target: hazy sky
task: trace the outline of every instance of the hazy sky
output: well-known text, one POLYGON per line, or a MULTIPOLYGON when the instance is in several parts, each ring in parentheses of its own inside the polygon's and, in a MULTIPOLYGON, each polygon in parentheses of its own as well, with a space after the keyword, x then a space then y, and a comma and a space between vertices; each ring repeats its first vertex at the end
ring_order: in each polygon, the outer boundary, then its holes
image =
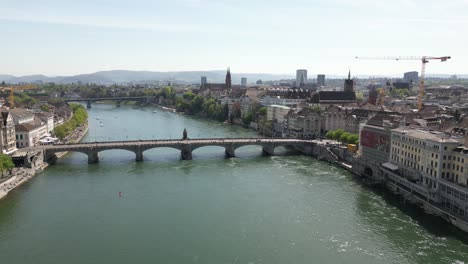
POLYGON ((452 60, 448 62, 430 62, 426 73, 468 73, 468 0, 394 0, 390 1, 368 0, 287 0, 282 1, 272 0, 168 0, 0 0, 0 73, 19 75, 34 74, 67 75, 117 69, 166 71, 181 70, 201 70, 224 69, 229 65, 233 72, 258 72, 294 74, 297 68, 306 68, 311 73, 346 74, 349 67, 353 73, 401 75, 403 71, 420 70, 420 61, 375 61, 355 60, 354 56, 435 56, 452 55, 452 60))

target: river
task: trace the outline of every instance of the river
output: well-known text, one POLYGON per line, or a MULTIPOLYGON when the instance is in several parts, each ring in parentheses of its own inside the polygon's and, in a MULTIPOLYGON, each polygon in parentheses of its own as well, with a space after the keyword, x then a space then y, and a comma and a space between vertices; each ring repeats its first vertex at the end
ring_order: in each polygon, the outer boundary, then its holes
MULTIPOLYGON (((399 200, 384 192, 365 187, 349 173, 341 169, 305 156, 283 156, 263 157, 259 147, 246 146, 236 150, 237 158, 225 159, 223 149, 219 147, 206 147, 195 150, 191 161, 181 161, 179 151, 167 148, 145 151, 143 162, 134 162, 135 154, 124 150, 113 150, 100 152, 100 163, 88 165, 85 154, 70 153, 26 184, 9 193, 8 197, 0 202, 0 261, 5 264, 26 263, 80 263, 247 263, 447 263, 468 263, 468 240, 460 231, 436 217, 425 216, 420 210, 401 204, 399 200)), ((246 137, 257 136, 254 131, 206 120, 148 108, 95 104, 89 111, 89 131, 83 141, 164 138, 181 138, 183 129, 187 128, 189 137, 246 137)))

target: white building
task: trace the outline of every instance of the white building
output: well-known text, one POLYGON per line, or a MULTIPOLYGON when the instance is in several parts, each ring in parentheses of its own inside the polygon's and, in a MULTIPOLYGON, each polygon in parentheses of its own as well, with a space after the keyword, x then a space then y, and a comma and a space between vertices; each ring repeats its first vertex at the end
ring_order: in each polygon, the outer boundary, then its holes
POLYGON ((9 110, 11 115, 12 115, 15 125, 18 125, 28 123, 33 123, 34 121, 34 114, 26 109, 20 108, 13 108, 9 110))
POLYGON ((277 123, 281 123, 285 120, 287 115, 291 109, 290 107, 279 105, 271 105, 267 106, 267 120, 270 121, 276 121, 277 123))
POLYGON ((49 133, 51 133, 54 129, 55 128, 54 123, 54 115, 51 113, 41 113, 37 114, 37 117, 41 119, 42 121, 46 123, 47 131, 49 133))
POLYGON ((30 147, 38 145, 39 140, 40 138, 39 134, 40 135, 42 128, 42 126, 34 126, 36 125, 25 123, 27 124, 20 124, 15 126, 16 134, 16 146, 19 148, 30 147))

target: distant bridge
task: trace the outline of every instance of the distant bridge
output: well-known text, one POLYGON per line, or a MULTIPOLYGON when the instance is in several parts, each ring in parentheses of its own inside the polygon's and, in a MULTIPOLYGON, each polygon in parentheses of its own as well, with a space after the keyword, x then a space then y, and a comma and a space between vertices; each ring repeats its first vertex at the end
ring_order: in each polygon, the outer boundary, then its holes
POLYGON ((29 150, 43 151, 44 160, 48 160, 55 157, 55 154, 59 152, 80 152, 88 155, 88 163, 94 163, 99 161, 99 152, 107 150, 118 149, 128 150, 135 153, 136 157, 136 161, 142 161, 144 151, 151 149, 165 147, 177 149, 181 152, 181 158, 184 160, 192 160, 192 151, 199 148, 207 146, 219 146, 225 148, 225 153, 227 157, 234 157, 236 149, 243 146, 254 145, 261 146, 264 154, 271 155, 275 155, 275 148, 280 146, 291 147, 304 154, 309 155, 313 154, 313 146, 314 144, 312 140, 291 139, 257 138, 212 138, 208 139, 166 140, 145 140, 123 141, 95 142, 68 144, 45 145, 31 148, 29 150))
POLYGON ((117 107, 119 107, 121 103, 121 102, 128 101, 136 101, 147 102, 156 97, 144 96, 138 96, 136 97, 111 97, 91 98, 67 98, 63 100, 66 102, 86 102, 87 104, 87 108, 91 108, 91 103, 99 101, 114 101, 117 103, 117 107))

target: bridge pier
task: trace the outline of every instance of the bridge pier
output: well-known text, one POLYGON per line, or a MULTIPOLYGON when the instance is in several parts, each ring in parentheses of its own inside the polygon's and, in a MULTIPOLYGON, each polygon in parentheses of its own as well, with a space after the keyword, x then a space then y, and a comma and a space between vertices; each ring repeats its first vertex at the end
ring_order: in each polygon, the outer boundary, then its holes
POLYGON ((184 160, 192 160, 192 151, 191 144, 184 144, 184 145, 181 152, 181 159, 184 160))
POLYGON ((88 155, 88 163, 97 163, 99 161, 98 152, 95 150, 91 150, 93 149, 89 150, 88 155))
POLYGON ((143 152, 141 148, 142 147, 138 147, 136 151, 135 150, 136 155, 136 159, 137 163, 139 161, 143 161, 143 152))
POLYGON ((235 157, 235 149, 233 145, 229 145, 225 147, 225 156, 228 158, 235 157))
POLYGON ((87 108, 90 109, 91 107, 91 101, 87 101, 87 108))
POLYGON ((117 101, 116 103, 116 107, 120 107, 121 105, 121 101, 117 101))
POLYGON ((262 151, 265 156, 273 156, 274 154, 274 146, 269 145, 265 145, 262 147, 262 151))

